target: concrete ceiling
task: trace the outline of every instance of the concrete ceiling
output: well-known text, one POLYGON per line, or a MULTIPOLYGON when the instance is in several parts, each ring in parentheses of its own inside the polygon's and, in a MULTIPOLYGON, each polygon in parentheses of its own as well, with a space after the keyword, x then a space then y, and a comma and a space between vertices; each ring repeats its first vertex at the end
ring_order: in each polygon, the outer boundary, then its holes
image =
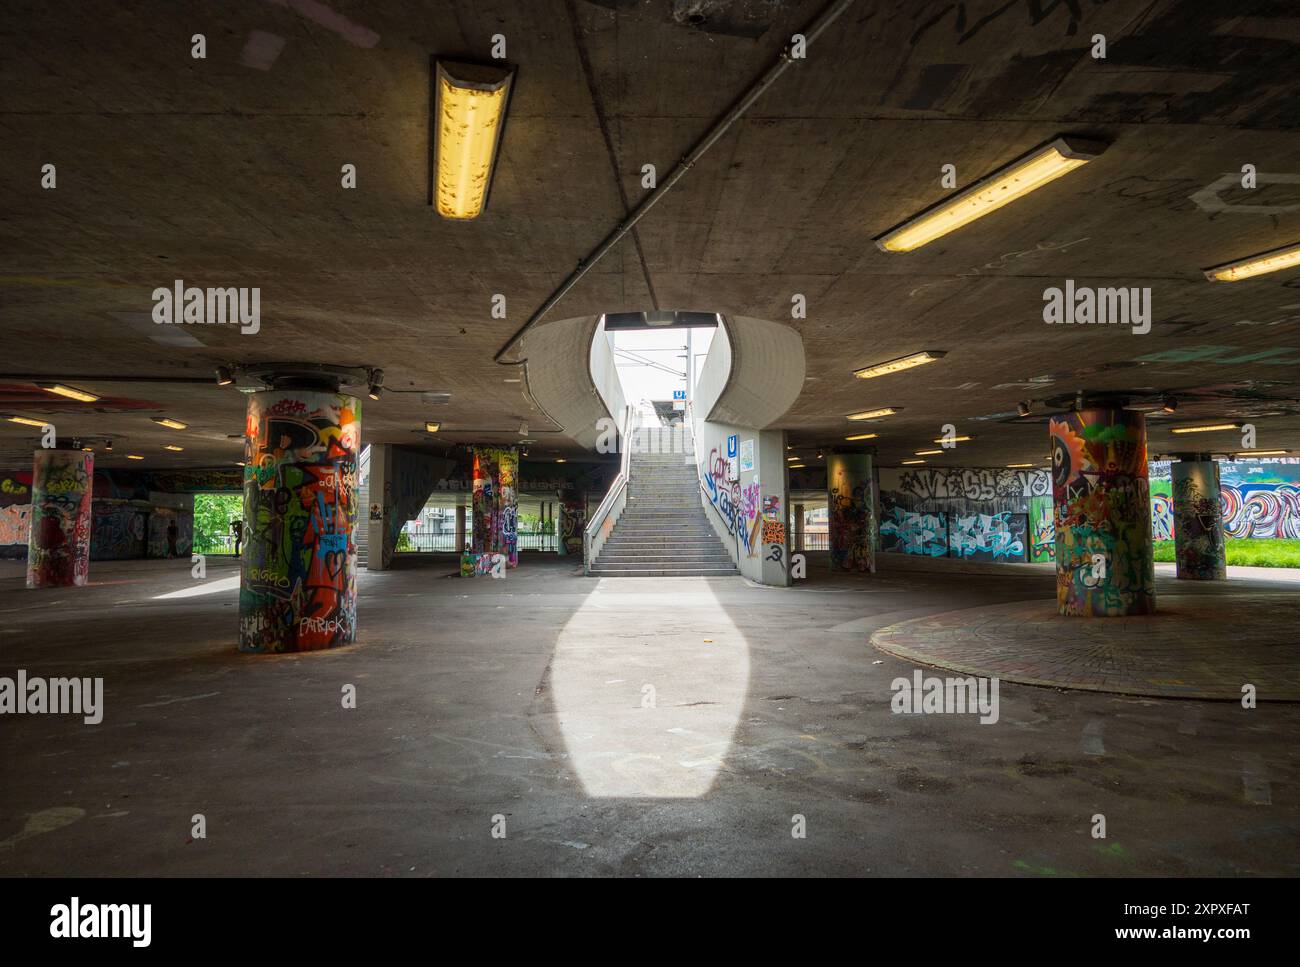
MULTIPOLYGON (((426 418, 443 421, 439 442, 512 442, 521 421, 545 426, 515 368, 493 363, 493 354, 641 196, 641 165, 656 163, 661 178, 824 5, 773 0, 568 0, 178 4, 161 0, 123 5, 6 4, 0 16, 0 163, 0 317, 5 349, 0 383, 30 417, 57 414, 60 432, 116 439, 101 467, 140 451, 152 466, 216 465, 240 458, 244 397, 206 382, 108 381, 95 376, 207 379, 216 364, 294 360, 384 368, 388 394, 363 408, 364 440, 435 446, 421 430, 426 418), (428 207, 429 56, 484 59, 499 32, 518 71, 488 211, 472 224, 441 221, 428 207), (148 319, 151 291, 178 278, 199 286, 261 286, 263 326, 256 336, 228 327, 184 327, 196 344, 174 345, 148 319), (30 402, 31 377, 62 378, 112 398, 109 406, 30 402), (149 422, 149 414, 186 420, 185 453, 165 457, 160 445, 179 437, 149 422), (40 188, 41 165, 57 164, 58 188, 40 188), (340 166, 357 165, 357 189, 340 187, 340 166), (194 33, 207 36, 207 59, 190 58, 194 33), (492 294, 507 296, 507 318, 491 318, 492 294), (450 392, 450 404, 428 405, 419 391, 450 392)), ((780 420, 797 444, 828 445, 864 428, 843 415, 880 404, 903 406, 900 416, 875 424, 883 463, 910 456, 951 423, 977 439, 938 461, 971 466, 1040 461, 1047 449, 1041 418, 1015 419, 1015 401, 1105 391, 1184 394, 1176 420, 1253 420, 1261 447, 1300 447, 1300 270, 1229 285, 1205 282, 1200 269, 1300 239, 1300 15, 1285 2, 967 0, 962 3, 858 0, 642 222, 551 311, 557 319, 660 307, 789 321, 806 349, 806 388, 780 420), (954 164, 964 185, 1061 132, 1112 141, 1103 157, 1045 189, 910 255, 884 255, 871 238, 942 197, 940 165, 954 164), (1044 325, 1043 289, 1071 277, 1080 284, 1152 287, 1152 332, 1044 325), (947 350, 941 363, 867 382, 852 379, 853 369, 922 349, 947 350), (1262 173, 1253 192, 1220 180, 1249 162, 1262 173), (807 319, 789 319, 793 294, 807 296, 807 319), (1107 37, 1106 61, 1087 54, 1096 33, 1107 37)), ((0 423, 0 464, 25 465, 36 435, 0 423)), ((1152 420, 1152 450, 1172 448, 1167 419, 1152 420)), ((1232 434, 1196 441, 1218 450, 1240 446, 1232 434)), ((571 427, 550 445, 577 454, 571 427)))

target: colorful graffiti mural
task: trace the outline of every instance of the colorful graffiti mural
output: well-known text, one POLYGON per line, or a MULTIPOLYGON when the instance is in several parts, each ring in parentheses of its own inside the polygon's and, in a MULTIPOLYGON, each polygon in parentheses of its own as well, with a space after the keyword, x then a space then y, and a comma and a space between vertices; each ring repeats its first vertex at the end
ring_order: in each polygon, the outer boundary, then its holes
POLYGON ((706 464, 700 468, 700 477, 704 484, 705 495, 722 520, 729 535, 734 535, 736 531, 737 517, 740 513, 739 506, 739 485, 736 486, 736 496, 733 500, 731 485, 727 481, 728 459, 715 447, 711 452, 706 464))
POLYGON ((1030 546, 1030 562, 1049 562, 1055 560, 1055 535, 1053 501, 1050 495, 1046 496, 1034 496, 1029 499, 1028 523, 1030 546))
POLYGON ((959 468, 947 469, 935 469, 881 471, 881 490, 888 489, 921 501, 944 500, 990 501, 999 498, 1013 498, 1050 495, 1051 491, 1050 475, 1041 470, 1028 470, 959 468))
POLYGON ((356 601, 356 546, 352 538, 356 517, 357 466, 361 408, 358 399, 341 394, 304 390, 263 392, 249 396, 244 477, 244 515, 247 537, 241 559, 240 650, 252 652, 288 652, 323 649, 349 643, 355 639, 356 601))
POLYGON ((27 503, 0 506, 0 544, 27 545, 29 538, 31 505, 27 503))
POLYGON ((880 526, 880 541, 882 550, 934 557, 945 557, 949 552, 947 514, 908 511, 898 506, 892 506, 882 511, 882 518, 880 526))
POLYGON ((1066 414, 1050 421, 1058 607, 1062 615, 1115 616, 1152 613, 1155 609, 1154 565, 1152 557, 1145 419, 1141 413, 1120 409, 1087 409, 1066 414))
POLYGON ((93 455, 79 450, 38 450, 34 456, 26 582, 28 588, 83 586, 87 583, 91 533, 91 510, 93 487, 93 455))
POLYGON ((1226 557, 1218 465, 1214 460, 1178 461, 1172 467, 1173 506, 1175 522, 1175 557, 1177 578, 1190 580, 1226 580, 1226 557))
POLYGON ((1288 484, 1257 484, 1221 487, 1220 493, 1226 535, 1235 538, 1283 538, 1300 539, 1300 486, 1288 484))
POLYGON ((146 556, 146 525, 150 507, 127 501, 95 500, 92 505, 92 527, 91 552, 94 560, 113 560, 136 559, 146 556))
POLYGON ((1027 514, 1004 513, 991 514, 950 514, 949 529, 949 548, 952 557, 979 561, 1022 562, 1027 561, 1027 514))
POLYGON ((477 554, 503 554, 508 568, 516 568, 518 563, 517 520, 517 503, 518 451, 513 448, 474 447, 473 452, 472 536, 472 551, 477 554))
POLYGON ((833 570, 875 571, 874 545, 874 496, 872 480, 872 456, 862 453, 831 453, 827 459, 829 541, 831 565, 833 570))
MULTIPOLYGON (((1300 462, 1238 460, 1218 463, 1220 474, 1219 493, 1225 538, 1239 539, 1262 538, 1281 538, 1300 539, 1300 462)), ((1156 540, 1173 540, 1176 534, 1171 474, 1174 464, 1167 462, 1152 463, 1150 487, 1153 535, 1156 540)))

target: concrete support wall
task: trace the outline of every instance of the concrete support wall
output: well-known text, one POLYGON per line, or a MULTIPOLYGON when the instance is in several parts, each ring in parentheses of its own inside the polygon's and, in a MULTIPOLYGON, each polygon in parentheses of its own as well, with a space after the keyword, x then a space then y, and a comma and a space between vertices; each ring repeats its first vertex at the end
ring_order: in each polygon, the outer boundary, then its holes
POLYGON ((342 394, 310 390, 278 390, 252 394, 248 402, 243 520, 247 536, 241 559, 240 618, 240 651, 283 652, 314 650, 352 643, 356 630, 356 545, 352 538, 355 521, 361 408, 359 400, 342 394))
MULTIPOLYGON (((789 536, 786 532, 788 488, 784 431, 755 429, 755 424, 768 419, 773 397, 755 385, 753 397, 739 391, 736 381, 746 381, 732 372, 733 355, 726 327, 717 330, 698 379, 692 412, 695 455, 705 513, 742 574, 757 583, 778 586, 789 586, 789 536), (730 422, 711 418, 724 393, 729 395, 744 422, 730 422), (728 466, 735 463, 737 480, 730 480, 728 466), (733 437, 736 453, 730 452, 733 437)), ((797 367, 787 359, 782 365, 788 376, 797 368, 802 382, 802 349, 798 350, 797 367)), ((773 343, 793 352, 790 346, 780 341, 773 343)), ((766 324, 774 332, 782 327, 766 324)))
POLYGON ((1207 457, 1202 459, 1178 461, 1171 465, 1176 572, 1178 578, 1192 580, 1226 580, 1226 556, 1219 469, 1217 461, 1207 457))
POLYGON ((832 451, 827 457, 828 513, 830 559, 832 569, 874 573, 876 569, 874 548, 875 520, 875 493, 872 456, 866 453, 832 451))
POLYGON ((92 528, 91 507, 93 484, 93 454, 77 450, 41 449, 34 453, 26 584, 28 588, 83 586, 87 583, 92 528))
POLYGON ((1153 613, 1156 607, 1145 422, 1143 414, 1118 408, 1094 408, 1053 417, 1049 425, 1053 460, 1053 486, 1058 607, 1062 615, 1119 616, 1153 613))

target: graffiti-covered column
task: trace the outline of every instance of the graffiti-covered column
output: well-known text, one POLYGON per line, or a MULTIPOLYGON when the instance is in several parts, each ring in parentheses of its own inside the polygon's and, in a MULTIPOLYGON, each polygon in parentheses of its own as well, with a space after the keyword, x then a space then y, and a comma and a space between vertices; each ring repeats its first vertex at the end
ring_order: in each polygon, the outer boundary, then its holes
POLYGON ((506 568, 516 567, 518 563, 517 532, 517 495, 518 451, 514 448, 473 447, 473 473, 471 555, 462 560, 462 573, 486 573, 490 570, 492 557, 499 554, 504 556, 506 568))
POLYGON ((1200 580, 1226 580, 1225 538, 1218 463, 1207 454, 1183 456, 1171 465, 1172 501, 1173 507, 1176 574, 1179 579, 1200 580))
POLYGON ((870 454, 861 452, 843 452, 836 450, 827 456, 827 471, 830 561, 833 569, 875 573, 875 558, 873 544, 875 498, 873 480, 873 459, 870 454))
POLYGON ((43 449, 34 453, 26 583, 27 588, 82 586, 87 584, 92 520, 91 511, 93 484, 93 454, 79 450, 43 449))
POLYGON ((1155 612, 1155 591, 1145 422, 1143 414, 1116 407, 1095 407, 1068 413, 1050 420, 1053 471, 1053 489, 1058 608, 1062 615, 1115 616, 1149 614, 1155 612))
POLYGON ((274 390, 253 394, 248 401, 244 482, 244 517, 247 537, 241 559, 240 620, 240 650, 250 652, 287 652, 323 649, 351 643, 356 633, 356 546, 353 540, 361 408, 357 398, 320 389, 274 390))
POLYGON ((560 519, 557 531, 557 552, 561 555, 574 555, 581 556, 584 552, 584 536, 586 524, 586 494, 578 490, 561 491, 560 519))

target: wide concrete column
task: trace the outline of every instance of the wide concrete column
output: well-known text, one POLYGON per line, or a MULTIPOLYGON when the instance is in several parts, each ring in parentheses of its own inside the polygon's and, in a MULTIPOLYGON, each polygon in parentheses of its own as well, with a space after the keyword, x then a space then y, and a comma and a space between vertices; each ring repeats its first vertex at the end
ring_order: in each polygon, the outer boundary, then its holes
POLYGON ((458 504, 455 508, 455 544, 456 553, 463 553, 465 548, 466 532, 466 506, 458 504))
POLYGON ((1226 554, 1218 463, 1208 454, 1182 455, 1171 467, 1176 573, 1178 579, 1199 580, 1226 580, 1226 554))
POLYGON ((472 533, 471 542, 473 555, 505 555, 507 567, 516 567, 518 563, 517 530, 517 501, 516 486, 518 470, 518 450, 513 448, 473 447, 472 533))
POLYGON ((352 538, 355 517, 361 406, 355 397, 318 389, 262 391, 249 397, 246 430, 246 464, 244 474, 244 517, 248 537, 241 557, 240 650, 250 652, 289 652, 324 649, 353 642, 356 630, 356 546, 352 538))
POLYGON ((30 588, 82 586, 87 584, 92 521, 91 508, 93 489, 93 454, 79 450, 43 449, 35 452, 33 460, 29 541, 26 586, 30 588))
POLYGON ((870 453, 834 451, 827 455, 827 471, 830 557, 832 569, 875 573, 876 568, 873 543, 875 499, 873 477, 873 459, 870 453))
POLYGON ((1050 420, 1051 437, 1058 609, 1062 615, 1115 616, 1150 614, 1156 610, 1145 420, 1143 414, 1116 407, 1094 407, 1064 414, 1050 420))

